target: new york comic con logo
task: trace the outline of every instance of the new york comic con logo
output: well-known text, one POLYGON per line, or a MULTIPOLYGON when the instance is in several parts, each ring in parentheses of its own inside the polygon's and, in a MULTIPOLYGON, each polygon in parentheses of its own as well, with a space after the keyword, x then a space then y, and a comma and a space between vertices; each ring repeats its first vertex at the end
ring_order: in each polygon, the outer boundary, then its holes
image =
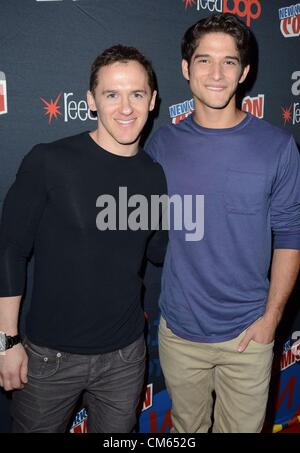
POLYGON ((59 118, 63 119, 64 122, 75 120, 85 121, 89 119, 92 120, 97 120, 97 117, 94 116, 89 109, 86 100, 79 100, 74 99, 74 93, 61 93, 52 99, 47 99, 40 97, 42 103, 44 108, 44 113, 48 120, 48 124, 52 124, 51 123, 53 119, 57 120, 59 118))
POLYGON ((279 8, 280 29, 282 34, 285 38, 300 37, 300 3, 296 4, 285 7, 279 8))
POLYGON ((251 19, 255 20, 259 18, 261 14, 262 9, 261 4, 261 0, 182 0, 186 8, 195 6, 198 11, 202 10, 206 10, 208 14, 219 12, 230 13, 235 14, 242 18, 246 18, 246 23, 249 27, 251 23, 251 19))
MULTIPOLYGON (((259 94, 256 96, 249 96, 245 97, 242 101, 242 111, 248 112, 257 117, 261 119, 264 117, 265 99, 265 94, 259 94)), ((169 115, 173 124, 177 124, 186 118, 193 113, 194 109, 194 99, 190 99, 170 106, 169 109, 169 115)))
POLYGON ((8 110, 7 109, 7 91, 6 78, 4 72, 0 71, 0 115, 2 114, 6 114, 8 110))

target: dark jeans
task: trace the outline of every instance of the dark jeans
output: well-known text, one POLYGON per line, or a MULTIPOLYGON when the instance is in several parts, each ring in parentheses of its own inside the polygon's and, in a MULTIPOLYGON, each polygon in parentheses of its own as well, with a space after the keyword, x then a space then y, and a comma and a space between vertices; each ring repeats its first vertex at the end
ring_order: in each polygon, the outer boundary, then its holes
POLYGON ((117 433, 124 433, 131 432, 136 423, 136 409, 140 398, 144 380, 145 364, 145 344, 143 334, 140 338, 125 348, 108 353, 93 355, 86 355, 66 353, 35 345, 27 340, 23 343, 29 357, 28 372, 28 382, 22 390, 13 391, 12 407, 13 427, 13 433, 33 432, 54 433, 65 432, 70 423, 73 414, 82 395, 88 414, 88 432, 117 433))

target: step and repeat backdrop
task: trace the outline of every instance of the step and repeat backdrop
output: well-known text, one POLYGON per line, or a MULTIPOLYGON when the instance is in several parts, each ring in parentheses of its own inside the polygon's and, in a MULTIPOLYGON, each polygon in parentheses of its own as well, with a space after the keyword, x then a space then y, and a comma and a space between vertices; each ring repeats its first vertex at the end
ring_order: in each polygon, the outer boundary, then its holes
MULTIPOLYGON (((47 142, 95 128, 97 122, 88 109, 86 101, 90 67, 95 57, 106 48, 118 43, 138 47, 152 62, 157 76, 159 91, 159 108, 145 140, 160 126, 167 122, 177 123, 193 112, 193 103, 187 84, 181 75, 180 46, 181 37, 188 26, 214 12, 231 12, 244 20, 254 33, 257 43, 254 53, 257 61, 245 92, 241 97, 241 108, 292 132, 300 144, 300 2, 287 0, 0 0, 0 208, 23 157, 35 143, 47 142)), ((300 337, 299 284, 290 301, 278 333, 271 387, 269 407, 265 430, 274 432, 282 430, 286 426, 300 421, 300 347, 297 342, 300 337)), ((158 357, 157 332, 159 316, 158 303, 161 269, 148 264, 145 276, 145 315, 147 319, 148 366, 147 383, 139 424, 140 432, 168 432, 171 426, 170 411, 171 404, 166 391, 158 357)), ((11 396, 0 391, 0 432, 7 432, 10 428, 9 405, 11 396)), ((33 262, 29 265, 27 289, 22 311, 21 329, 24 333, 24 321, 30 301, 33 262)), ((84 407, 75 416, 72 432, 86 431, 86 411, 84 407)))

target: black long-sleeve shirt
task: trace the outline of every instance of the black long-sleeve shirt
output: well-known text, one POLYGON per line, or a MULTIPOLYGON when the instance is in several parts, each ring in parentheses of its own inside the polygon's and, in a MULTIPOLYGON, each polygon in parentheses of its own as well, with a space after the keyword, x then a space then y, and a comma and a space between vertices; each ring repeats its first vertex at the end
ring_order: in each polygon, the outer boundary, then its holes
POLYGON ((9 191, 4 204, 0 237, 0 297, 23 295, 27 261, 33 249, 35 259, 33 293, 26 324, 26 335, 37 344, 76 353, 98 353, 111 351, 129 345, 143 332, 144 319, 140 296, 142 282, 139 273, 147 245, 150 259, 157 262, 162 258, 165 242, 162 233, 151 231, 150 221, 146 230, 119 230, 117 217, 117 230, 99 231, 95 221, 101 209, 95 205, 99 196, 105 194, 112 195, 118 203, 120 187, 127 187, 128 197, 134 194, 144 195, 148 201, 150 210, 150 199, 153 194, 161 195, 167 193, 165 178, 161 167, 155 163, 141 150, 135 156, 125 157, 115 155, 99 147, 87 132, 48 144, 37 145, 25 157, 18 172, 15 182, 9 191))

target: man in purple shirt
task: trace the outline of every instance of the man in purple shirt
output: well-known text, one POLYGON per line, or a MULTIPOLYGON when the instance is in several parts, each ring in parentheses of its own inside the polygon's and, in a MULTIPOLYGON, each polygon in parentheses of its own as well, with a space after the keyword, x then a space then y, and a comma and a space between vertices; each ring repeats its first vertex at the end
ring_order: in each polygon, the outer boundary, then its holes
POLYGON ((186 31, 182 43, 182 70, 193 94, 195 109, 193 115, 176 125, 163 126, 152 139, 146 151, 164 168, 167 179, 169 195, 202 195, 204 199, 204 235, 198 240, 187 240, 185 232, 170 228, 169 243, 163 274, 160 304, 162 315, 159 332, 161 364, 172 401, 173 432, 207 432, 210 427, 213 402, 212 391, 216 394, 213 432, 260 432, 264 421, 273 354, 274 335, 285 305, 295 283, 299 269, 300 253, 300 160, 296 144, 289 133, 238 109, 236 103, 236 89, 246 78, 250 68, 249 60, 250 30, 232 14, 215 14, 196 23, 186 31), (272 258, 271 279, 267 276, 272 258))

